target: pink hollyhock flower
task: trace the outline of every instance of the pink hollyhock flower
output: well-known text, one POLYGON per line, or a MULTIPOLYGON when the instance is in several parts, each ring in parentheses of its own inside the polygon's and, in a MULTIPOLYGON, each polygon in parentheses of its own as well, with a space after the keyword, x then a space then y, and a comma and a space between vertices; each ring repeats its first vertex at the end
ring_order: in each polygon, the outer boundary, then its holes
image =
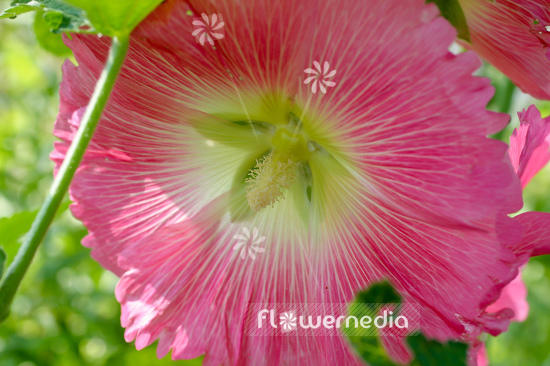
POLYGON ((550 118, 542 119, 541 114, 533 104, 525 111, 518 113, 520 121, 520 126, 513 133, 510 140, 510 149, 509 153, 512 164, 520 179, 524 189, 527 184, 550 160, 550 118))
POLYGON ((539 99, 550 99, 550 64, 548 47, 550 43, 550 0, 459 0, 464 12, 471 36, 471 44, 464 42, 465 47, 474 51, 505 74, 524 91, 539 99))
MULTIPOLYGON (((438 339, 465 337, 473 341, 482 330, 495 334, 505 329, 513 315, 506 309, 495 314, 485 311, 506 284, 516 277, 521 260, 513 251, 522 241, 520 224, 506 215, 521 209, 521 186, 506 156, 506 144, 485 137, 504 128, 509 117, 484 110, 493 92, 488 80, 471 76, 481 63, 472 52, 455 56, 447 51, 457 32, 424 0, 372 0, 367 7, 361 0, 336 1, 249 0, 243 1, 166 1, 133 34, 129 55, 90 147, 71 187, 72 212, 90 230, 83 242, 102 265, 122 277, 115 293, 121 304, 125 337, 140 349, 159 339, 157 353, 160 358, 172 350, 173 359, 193 358, 205 353, 204 365, 360 364, 343 337, 251 337, 243 335, 243 324, 249 303, 346 303, 353 299, 356 292, 383 278, 389 278, 407 301, 421 305, 423 333, 438 339), (203 46, 193 37, 193 18, 204 13, 224 15, 224 38, 203 46), (330 89, 314 94, 305 69, 330 64, 330 89)), ((60 138, 51 157, 60 164, 78 126, 108 53, 108 39, 76 35, 65 41, 73 51, 79 66, 66 62, 61 90, 61 107, 54 133, 60 138)), ((401 342, 386 344, 396 358, 406 360, 410 355, 401 342)))
MULTIPOLYGON (((509 154, 512 164, 521 181, 524 189, 530 181, 550 160, 550 117, 543 120, 540 113, 533 104, 525 111, 519 112, 520 126, 511 134, 509 154)), ((531 256, 550 254, 550 214, 541 212, 528 212, 514 217, 522 225, 524 234, 520 245, 514 248, 517 256, 525 262, 531 256)), ((514 280, 504 287, 498 300, 486 309, 490 312, 497 312, 507 309, 513 310, 514 314, 511 320, 521 322, 527 318, 529 307, 526 300, 527 289, 521 278, 521 273, 514 280)), ((478 355, 478 366, 484 366, 490 364, 483 346, 478 355)))
MULTIPOLYGON (((519 177, 524 189, 531 180, 550 160, 550 117, 543 119, 536 107, 533 105, 518 114, 521 125, 511 134, 509 154, 512 165, 519 177)), ((550 254, 550 214, 538 212, 528 212, 514 218, 522 224, 525 233, 521 245, 514 249, 524 261, 532 255, 550 254)), ((500 297, 495 303, 488 307, 488 311, 497 311, 503 308, 514 309, 515 317, 511 320, 522 321, 526 319, 528 312, 528 304, 525 299, 527 292, 526 288, 521 279, 521 275, 518 274, 517 278, 504 288, 500 297)))
MULTIPOLYGON (((550 160, 550 117, 542 118, 540 113, 534 105, 525 110, 518 114, 521 124, 513 133, 510 139, 510 145, 509 154, 511 162, 521 181, 524 188, 530 181, 550 160)), ((513 249, 524 263, 531 256, 550 254, 550 213, 538 212, 527 212, 513 218, 523 226, 523 235, 520 245, 513 249)))

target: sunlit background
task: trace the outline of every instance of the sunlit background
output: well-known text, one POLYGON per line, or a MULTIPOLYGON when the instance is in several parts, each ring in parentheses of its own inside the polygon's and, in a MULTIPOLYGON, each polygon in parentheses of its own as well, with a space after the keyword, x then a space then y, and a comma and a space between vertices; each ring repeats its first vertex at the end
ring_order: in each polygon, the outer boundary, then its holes
MULTIPOLYGON (((86 233, 85 228, 69 214, 66 203, 64 209, 47 235, 15 300, 10 318, 0 326, 0 366, 143 365, 201 365, 200 360, 172 362, 168 356, 161 360, 156 359, 156 344, 136 352, 134 345, 125 343, 119 320, 120 308, 113 295, 117 278, 90 258, 88 249, 81 246, 80 241, 86 233)), ((9 262, 18 249, 20 236, 27 231, 51 183, 53 165, 48 157, 54 141, 52 130, 58 106, 58 86, 61 79, 60 69, 65 57, 54 55, 40 47, 33 30, 34 15, 24 15, 15 20, 0 20, 0 244, 7 251, 9 262), (9 223, 2 219, 16 215, 9 223)), ((492 366, 550 366, 550 256, 533 258, 522 273, 529 290, 530 314, 525 322, 512 324, 508 332, 496 338, 488 337, 488 351, 492 366)), ((545 116, 550 114, 550 103, 536 101, 525 95, 512 85, 506 77, 490 66, 484 65, 479 74, 491 77, 498 92, 489 107, 497 111, 511 113, 513 117, 511 125, 497 137, 507 141, 512 130, 518 123, 516 112, 535 102, 545 116)), ((525 189, 525 209, 550 212, 550 168, 545 168, 525 189)), ((58 53, 63 53, 56 40, 50 39, 58 53)), ((0 0, 0 10, 7 8, 8 2, 0 0)))

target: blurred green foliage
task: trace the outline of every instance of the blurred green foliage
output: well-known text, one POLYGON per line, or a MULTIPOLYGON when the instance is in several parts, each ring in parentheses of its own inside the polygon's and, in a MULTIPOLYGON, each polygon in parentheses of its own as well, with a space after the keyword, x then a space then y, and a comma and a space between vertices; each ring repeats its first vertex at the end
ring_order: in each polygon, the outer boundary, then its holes
MULTIPOLYGON (((89 250, 79 244, 86 231, 66 210, 57 220, 48 234, 15 300, 10 318, 0 326, 0 366, 143 365, 201 365, 200 360, 174 362, 167 357, 157 361, 154 345, 138 352, 133 345, 125 342, 119 320, 120 310, 113 293, 117 280, 115 276, 102 268, 89 257, 89 250)), ((0 245, 4 246, 9 263, 17 251, 19 236, 27 230, 34 215, 51 183, 53 165, 48 158, 54 139, 51 133, 58 106, 58 86, 61 79, 60 66, 64 60, 41 49, 33 31, 33 15, 27 14, 15 20, 0 20, 0 234, 0 245)), ((486 345, 493 366, 550 366, 550 256, 533 258, 522 273, 529 290, 530 315, 525 322, 512 324, 508 332, 498 337, 489 337, 486 345)), ((498 92, 489 107, 493 110, 514 113, 534 102, 511 85, 507 78, 486 64, 480 73, 491 77, 498 92)), ((527 187, 525 193, 525 209, 550 212, 550 167, 546 167, 527 187)), ((505 141, 518 121, 513 117, 511 127, 497 136, 505 141)), ((550 115, 550 103, 539 103, 543 115, 550 115)), ((0 8, 5 9, 9 2, 0 1, 0 8)))
MULTIPOLYGON (((14 301, 11 315, 6 322, 0 325, 0 366, 143 365, 201 365, 201 360, 172 362, 168 356, 161 360, 156 358, 156 344, 136 352, 134 345, 124 342, 124 331, 120 325, 120 308, 113 294, 117 278, 90 258, 88 249, 81 246, 80 241, 86 233, 85 228, 69 214, 66 208, 53 225, 38 253, 14 301)), ((15 20, 0 20, 0 244, 4 247, 9 263, 18 249, 20 236, 27 231, 51 183, 53 164, 48 158, 54 139, 52 131, 58 107, 58 88, 63 60, 41 49, 33 31, 34 14, 26 14, 15 20)), ((0 2, 0 7, 6 8, 7 2, 0 2)))

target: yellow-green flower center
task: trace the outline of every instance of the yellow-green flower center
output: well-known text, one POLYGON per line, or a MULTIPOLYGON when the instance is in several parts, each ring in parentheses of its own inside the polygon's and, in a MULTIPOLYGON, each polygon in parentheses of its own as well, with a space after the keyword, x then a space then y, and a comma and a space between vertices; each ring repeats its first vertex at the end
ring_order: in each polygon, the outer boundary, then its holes
POLYGON ((292 132, 285 127, 279 127, 273 137, 271 142, 273 147, 272 151, 262 159, 257 161, 255 168, 250 171, 249 176, 246 180, 247 186, 245 189, 249 206, 253 211, 258 212, 263 208, 273 204, 284 197, 284 191, 292 186, 297 177, 297 164, 308 159, 309 153, 305 139, 299 131, 300 126, 296 126, 292 132))

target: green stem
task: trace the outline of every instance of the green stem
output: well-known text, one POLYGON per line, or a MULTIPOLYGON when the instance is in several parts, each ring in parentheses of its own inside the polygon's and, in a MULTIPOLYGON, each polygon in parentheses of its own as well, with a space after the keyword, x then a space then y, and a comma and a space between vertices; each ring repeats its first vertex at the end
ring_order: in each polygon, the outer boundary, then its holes
POLYGON ((516 86, 515 85, 511 80, 507 78, 506 80, 506 84, 504 90, 503 95, 500 102, 499 108, 501 113, 505 113, 508 114, 512 111, 510 111, 516 86))
MULTIPOLYGON (((499 94, 498 103, 497 107, 499 112, 507 114, 510 114, 515 90, 516 86, 510 79, 506 78, 506 82, 504 87, 500 89, 502 89, 502 94, 499 94)), ((491 136, 492 138, 500 140, 506 142, 508 141, 508 131, 506 128, 491 136)))
POLYGON ((12 301, 24 275, 28 268, 40 243, 43 239, 48 229, 82 159, 100 119, 128 51, 129 37, 113 37, 108 59, 104 69, 98 81, 77 133, 55 178, 49 193, 38 213, 29 232, 25 237, 24 241, 13 261, 7 270, 5 275, 0 283, 0 322, 8 317, 12 301))

